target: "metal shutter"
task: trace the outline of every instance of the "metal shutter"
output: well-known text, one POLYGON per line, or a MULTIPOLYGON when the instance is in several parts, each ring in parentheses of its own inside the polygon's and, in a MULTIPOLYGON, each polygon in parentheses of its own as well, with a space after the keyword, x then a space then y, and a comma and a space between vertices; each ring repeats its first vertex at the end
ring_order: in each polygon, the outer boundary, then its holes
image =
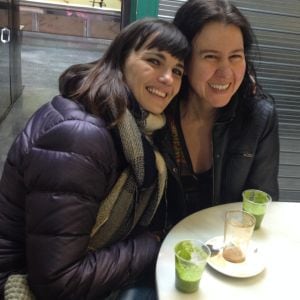
MULTIPOLYGON (((279 182, 280 188, 280 201, 300 201, 300 0, 239 0, 237 1, 232 1, 248 18, 255 32, 259 45, 261 55, 259 64, 257 64, 258 77, 261 83, 268 92, 274 96, 279 114, 280 148, 281 146, 280 157, 279 182)), ((185 1, 173 1, 161 0, 159 7, 159 17, 171 20, 179 6, 185 1)))

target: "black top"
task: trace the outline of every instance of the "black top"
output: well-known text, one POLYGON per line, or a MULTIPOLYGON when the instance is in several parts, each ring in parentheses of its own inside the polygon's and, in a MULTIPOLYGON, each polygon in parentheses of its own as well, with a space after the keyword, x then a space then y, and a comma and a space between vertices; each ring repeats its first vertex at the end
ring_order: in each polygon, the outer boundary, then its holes
MULTIPOLYGON (((272 99, 242 98, 237 97, 233 98, 226 107, 218 109, 218 114, 212 132, 213 160, 212 169, 212 205, 222 204, 241 201, 243 190, 250 188, 260 189, 270 194, 274 202, 278 199, 278 175, 279 149, 278 120, 275 106, 272 99)), ((186 207, 186 193, 182 186, 182 174, 175 155, 173 136, 171 128, 180 128, 172 125, 179 121, 175 118, 180 100, 175 98, 166 112, 167 120, 167 126, 155 134, 155 143, 165 159, 168 169, 168 182, 166 196, 168 217, 175 224, 188 215, 186 207)), ((199 202, 206 201, 202 193, 199 202)), ((182 146, 182 140, 178 139, 178 143, 182 146)))
POLYGON ((185 141, 181 126, 179 109, 177 109, 175 116, 175 120, 169 120, 172 134, 172 143, 175 154, 178 167, 179 174, 183 188, 184 192, 187 214, 190 214, 199 210, 212 206, 212 183, 213 179, 212 174, 212 168, 202 173, 195 173, 193 170, 192 164, 188 150, 185 141))

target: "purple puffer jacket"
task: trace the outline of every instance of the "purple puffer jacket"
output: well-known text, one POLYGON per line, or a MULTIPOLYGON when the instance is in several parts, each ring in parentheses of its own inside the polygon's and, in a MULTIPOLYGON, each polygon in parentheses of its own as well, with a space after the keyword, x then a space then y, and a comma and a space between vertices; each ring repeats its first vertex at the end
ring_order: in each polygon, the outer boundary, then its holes
POLYGON ((144 233, 114 244, 110 247, 92 251, 88 250, 89 235, 94 224, 99 204, 106 196, 119 174, 120 163, 111 134, 102 120, 86 112, 82 106, 58 96, 49 103, 44 105, 34 114, 16 140, 9 152, 0 183, 0 298, 3 297, 3 286, 10 273, 26 273, 32 290, 38 299, 62 299, 66 300, 99 299, 111 291, 119 288, 138 277, 154 266, 160 243, 152 234, 144 233))

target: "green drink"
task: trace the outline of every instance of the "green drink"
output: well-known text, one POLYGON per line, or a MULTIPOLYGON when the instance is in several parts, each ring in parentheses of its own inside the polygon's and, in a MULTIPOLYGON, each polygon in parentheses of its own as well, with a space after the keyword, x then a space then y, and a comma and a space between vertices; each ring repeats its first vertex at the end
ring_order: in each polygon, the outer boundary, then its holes
POLYGON ((262 214, 258 215, 253 213, 251 214, 255 217, 256 221, 256 224, 254 230, 259 229, 261 226, 262 221, 264 217, 264 214, 262 214))
POLYGON ((207 259, 210 255, 210 251, 208 247, 203 243, 199 241, 195 240, 186 240, 178 243, 175 247, 175 257, 176 279, 175 284, 177 289, 182 292, 187 293, 192 293, 198 290, 199 284, 201 277, 206 265, 207 259))
POLYGON ((246 190, 242 193, 243 197, 243 210, 253 215, 256 219, 255 229, 259 229, 269 204, 271 201, 271 196, 266 193, 262 191, 253 189, 248 189, 250 190, 246 190))

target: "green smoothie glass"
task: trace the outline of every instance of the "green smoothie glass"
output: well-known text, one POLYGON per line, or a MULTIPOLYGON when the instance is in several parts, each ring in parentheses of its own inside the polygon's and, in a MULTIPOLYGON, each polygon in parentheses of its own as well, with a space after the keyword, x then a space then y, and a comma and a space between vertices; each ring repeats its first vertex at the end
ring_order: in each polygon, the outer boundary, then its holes
POLYGON ((242 194, 243 198, 243 210, 253 215, 256 219, 256 221, 255 230, 260 228, 263 219, 268 207, 270 202, 272 200, 270 195, 265 192, 259 190, 253 189, 247 189, 249 190, 245 190, 242 194))
POLYGON ((206 265, 208 259, 210 255, 210 250, 203 242, 196 240, 184 240, 175 245, 175 259, 176 279, 175 284, 177 289, 182 292, 187 293, 192 293, 198 290, 201 277, 206 265))

